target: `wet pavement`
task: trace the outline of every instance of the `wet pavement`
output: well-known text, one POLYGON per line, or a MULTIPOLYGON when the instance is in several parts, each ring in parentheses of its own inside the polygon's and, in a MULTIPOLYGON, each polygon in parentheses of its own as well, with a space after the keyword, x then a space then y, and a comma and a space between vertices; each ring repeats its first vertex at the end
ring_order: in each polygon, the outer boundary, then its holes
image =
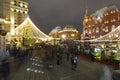
MULTIPOLYGON (((15 60, 10 63, 10 70, 9 79, 7 80, 112 80, 111 77, 112 73, 111 72, 115 69, 111 67, 106 65, 90 61, 80 57, 78 57, 78 64, 76 69, 74 70, 72 70, 70 61, 68 61, 67 62, 66 57, 64 54, 62 64, 58 65, 57 66, 56 61, 53 61, 52 66, 50 65, 49 67, 45 66, 43 65, 45 65, 41 58, 37 56, 38 57, 34 56, 33 58, 29 58, 24 61, 19 63, 19 61, 15 60)), ((5 79, 0 79, 3 80, 5 79)))

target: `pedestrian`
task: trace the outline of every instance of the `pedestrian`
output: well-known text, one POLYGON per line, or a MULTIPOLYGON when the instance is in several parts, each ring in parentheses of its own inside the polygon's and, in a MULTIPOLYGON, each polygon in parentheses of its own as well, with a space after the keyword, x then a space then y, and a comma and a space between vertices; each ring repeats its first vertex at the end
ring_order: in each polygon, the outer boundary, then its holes
POLYGON ((72 53, 71 58, 71 67, 73 71, 74 69, 74 55, 72 53))
POLYGON ((69 61, 69 56, 70 56, 69 52, 66 53, 67 57, 67 61, 69 61))
POLYGON ((77 56, 74 56, 74 68, 77 68, 77 56))
POLYGON ((17 55, 18 51, 17 52, 17 48, 14 44, 13 48, 13 52, 12 50, 14 59, 17 59, 17 55))
POLYGON ((8 47, 6 50, 5 56, 8 58, 10 57, 10 49, 8 47))
POLYGON ((10 69, 8 60, 4 59, 3 61, 2 59, 2 72, 3 80, 11 80, 9 79, 10 69))
POLYGON ((67 61, 69 61, 69 55, 70 57, 69 48, 67 45, 66 47, 66 51, 67 61))
POLYGON ((62 64, 62 52, 60 55, 60 64, 62 64))
POLYGON ((57 65, 61 64, 60 63, 60 54, 61 53, 57 52, 57 65))
POLYGON ((90 53, 91 61, 94 62, 94 53, 90 51, 90 53))

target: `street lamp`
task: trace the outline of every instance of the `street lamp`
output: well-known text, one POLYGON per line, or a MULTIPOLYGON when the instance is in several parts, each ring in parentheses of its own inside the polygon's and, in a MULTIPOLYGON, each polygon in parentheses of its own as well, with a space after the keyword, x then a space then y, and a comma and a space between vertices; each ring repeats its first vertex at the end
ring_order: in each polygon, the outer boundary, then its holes
POLYGON ((65 33, 64 35, 63 33, 62 38, 65 39, 66 37, 65 33))

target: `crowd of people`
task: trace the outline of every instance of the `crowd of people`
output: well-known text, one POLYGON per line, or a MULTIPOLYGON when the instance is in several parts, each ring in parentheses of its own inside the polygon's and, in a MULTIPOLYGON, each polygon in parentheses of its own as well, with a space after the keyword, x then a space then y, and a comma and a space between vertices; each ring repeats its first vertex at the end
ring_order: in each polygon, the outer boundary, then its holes
POLYGON ((40 48, 46 51, 44 53, 46 54, 44 58, 46 62, 47 60, 48 62, 48 63, 52 64, 54 62, 58 65, 59 65, 63 64, 66 59, 66 62, 70 62, 69 61, 71 62, 71 66, 72 70, 76 70, 74 69, 77 68, 77 62, 78 64, 77 60, 78 61, 77 59, 78 55, 78 51, 76 49, 78 48, 74 47, 71 47, 67 45, 62 46, 60 45, 42 45, 40 48))
POLYGON ((10 47, 8 47, 7 45, 6 50, 3 54, 2 58, 0 62, 0 80, 11 80, 9 79, 10 69, 10 64, 13 63, 14 63, 15 66, 14 66, 17 70, 19 66, 20 67, 25 61, 28 57, 32 57, 32 51, 33 49, 32 48, 24 49, 23 48, 14 46, 10 47))
POLYGON ((41 45, 38 47, 30 47, 25 49, 21 47, 11 46, 13 47, 7 47, 5 54, 6 58, 1 61, 3 63, 0 66, 2 66, 2 70, 1 68, 0 71, 1 69, 3 73, 2 74, 2 78, 3 76, 4 80, 9 80, 8 78, 10 71, 10 65, 11 61, 10 63, 11 59, 15 62, 16 67, 20 67, 25 61, 25 60, 29 58, 34 57, 33 51, 34 51, 38 50, 37 55, 34 56, 38 56, 42 58, 46 66, 52 66, 52 64, 57 63, 55 64, 60 65, 64 63, 63 60, 65 61, 66 60, 66 62, 70 61, 71 62, 70 66, 71 64, 71 69, 74 70, 77 68, 77 59, 78 53, 76 49, 76 47, 71 47, 67 45, 62 46, 60 45, 49 45, 43 44, 45 45, 41 45), (43 52, 44 56, 40 54, 42 54, 43 52), (66 59, 62 59, 65 58, 66 58, 66 59))

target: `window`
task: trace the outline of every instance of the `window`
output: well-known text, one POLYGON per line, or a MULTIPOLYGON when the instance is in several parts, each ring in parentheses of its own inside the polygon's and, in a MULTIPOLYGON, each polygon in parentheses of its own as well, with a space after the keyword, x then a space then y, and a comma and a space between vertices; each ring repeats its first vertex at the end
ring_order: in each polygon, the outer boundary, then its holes
POLYGON ((113 10, 113 13, 117 12, 115 11, 117 10, 113 10))
POLYGON ((24 4, 20 3, 20 7, 23 7, 23 5, 24 4))
POLYGON ((13 11, 16 12, 16 10, 13 11))
POLYGON ((91 34, 91 29, 89 29, 89 34, 91 34))
POLYGON ((113 14, 113 11, 109 12, 112 14, 113 14))
POLYGON ((109 23, 109 21, 107 20, 103 23, 109 23))
POLYGON ((13 0, 12 2, 11 0, 11 4, 14 4, 13 0))
POLYGON ((88 30, 85 30, 85 33, 88 33, 88 30))
POLYGON ((99 31, 99 27, 96 27, 96 33, 100 32, 99 31))
POLYGON ((23 5, 25 6, 26 9, 27 7, 27 5, 23 5))
POLYGON ((12 9, 11 7, 11 11, 14 11, 13 7, 12 9))
POLYGON ((104 16, 107 16, 108 14, 108 12, 106 12, 105 11, 104 16))
POLYGON ((91 25, 88 26, 91 27, 91 25))
POLYGON ((105 27, 105 32, 106 32, 110 31, 108 30, 108 26, 105 27))
POLYGON ((111 31, 112 29, 112 32, 115 28, 115 25, 112 25, 111 31))
POLYGON ((25 14, 27 14, 27 11, 25 11, 25 14))
POLYGON ((93 27, 93 32, 94 34, 95 30, 93 27))

